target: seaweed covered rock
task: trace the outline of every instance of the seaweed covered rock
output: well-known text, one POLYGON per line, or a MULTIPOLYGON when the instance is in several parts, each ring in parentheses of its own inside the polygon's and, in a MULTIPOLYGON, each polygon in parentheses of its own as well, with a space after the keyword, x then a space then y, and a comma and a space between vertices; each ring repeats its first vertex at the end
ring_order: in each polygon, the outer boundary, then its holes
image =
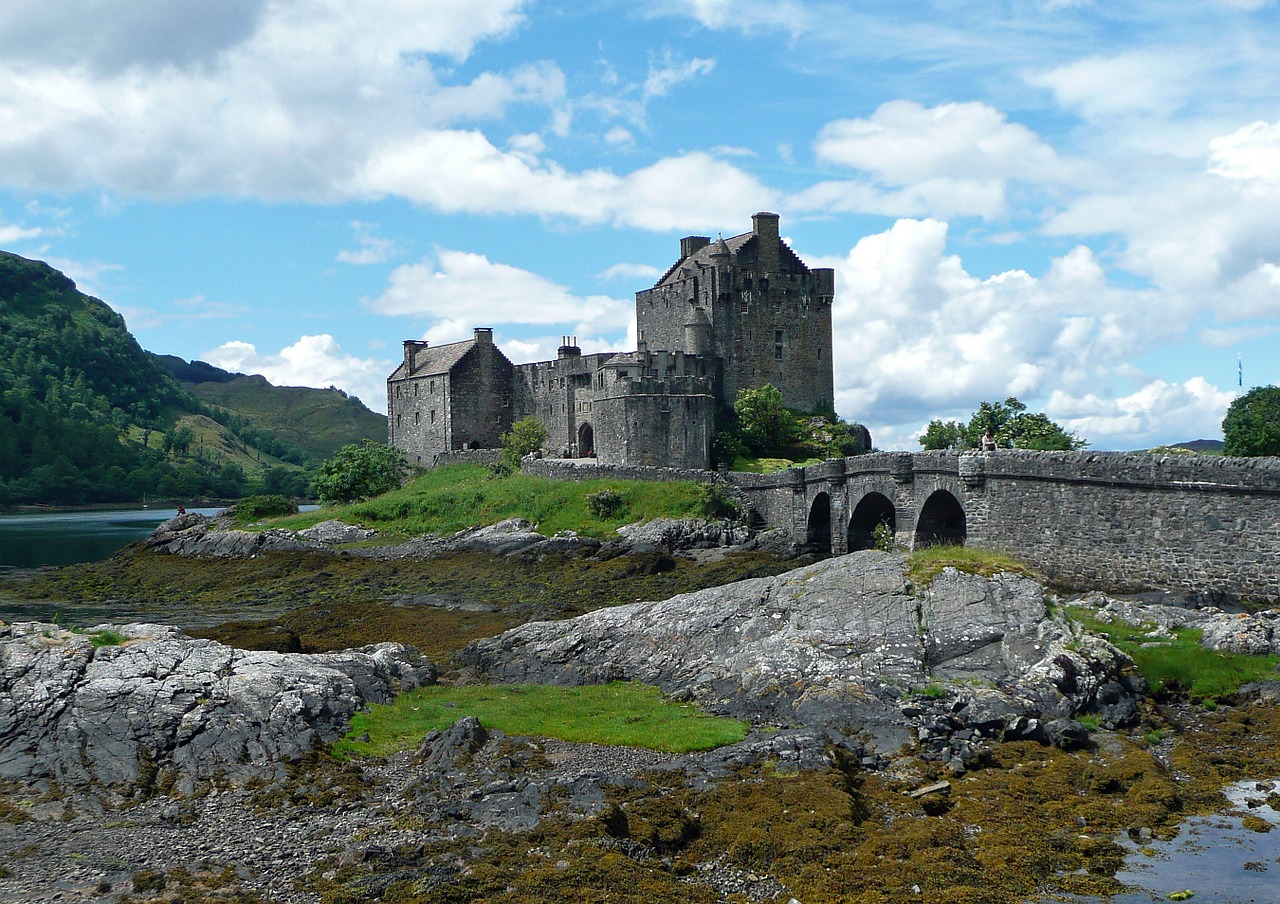
POLYGON ((392 643, 315 656, 238 650, 213 641, 193 639, 170 627, 142 624, 103 626, 78 634, 47 624, 21 623, 0 627, 0 779, 126 790, 162 780, 185 792, 218 773, 234 781, 279 773, 283 764, 305 755, 315 743, 333 740, 345 731, 351 715, 371 702, 387 703, 396 692, 434 682, 433 665, 411 648, 392 643))
POLYGON ((719 712, 781 724, 799 724, 866 732, 882 751, 906 742, 945 738, 937 757, 952 759, 951 740, 966 731, 973 737, 999 737, 1031 718, 1049 722, 1106 705, 1109 721, 1120 725, 1135 714, 1134 696, 1142 690, 1125 655, 1102 640, 1081 641, 1068 625, 1049 616, 1044 588, 1028 578, 1007 574, 986 578, 947 570, 927 588, 914 590, 905 577, 903 556, 865 550, 776 575, 677 596, 662 602, 645 602, 601 610, 568 621, 531 623, 469 646, 461 655, 465 663, 498 680, 577 684, 636 679, 719 712))

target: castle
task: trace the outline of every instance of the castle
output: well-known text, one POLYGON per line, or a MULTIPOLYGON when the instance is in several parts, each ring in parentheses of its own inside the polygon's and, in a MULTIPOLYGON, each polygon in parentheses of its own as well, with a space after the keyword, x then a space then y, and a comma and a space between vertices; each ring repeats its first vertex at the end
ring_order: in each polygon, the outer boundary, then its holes
POLYGON ((707 468, 717 412, 731 407, 740 390, 771 384, 780 389, 788 407, 804 410, 834 409, 831 309, 834 293, 834 270, 808 268, 779 237, 779 215, 763 212, 754 215, 752 231, 728 239, 690 236, 680 240, 680 257, 652 287, 636 293, 637 350, 584 355, 572 337, 565 337, 554 360, 515 365, 495 346, 491 328, 476 328, 471 340, 435 346, 417 340, 404 341, 404 360, 387 379, 389 444, 404 451, 410 463, 430 466, 439 452, 497 448, 514 422, 532 414, 545 425, 552 455, 593 456, 605 464, 707 468))

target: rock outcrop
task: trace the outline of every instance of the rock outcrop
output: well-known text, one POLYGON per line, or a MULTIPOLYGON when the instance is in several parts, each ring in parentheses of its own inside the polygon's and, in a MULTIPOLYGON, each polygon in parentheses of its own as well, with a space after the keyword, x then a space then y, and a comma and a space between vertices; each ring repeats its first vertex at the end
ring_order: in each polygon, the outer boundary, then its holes
POLYGON ((1191 628, 1202 631, 1200 644, 1207 649, 1223 652, 1256 655, 1280 655, 1280 609, 1273 608, 1253 613, 1227 612, 1212 606, 1194 608, 1115 598, 1097 592, 1081 597, 1080 603, 1096 611, 1096 617, 1103 622, 1117 621, 1148 630, 1151 643, 1165 642, 1172 639, 1172 632, 1179 628, 1191 628))
POLYGON ((163 780, 184 791, 219 773, 234 781, 278 773, 284 764, 305 755, 316 742, 332 741, 345 731, 351 715, 369 703, 387 703, 396 692, 434 682, 433 665, 411 648, 389 643, 335 653, 312 655, 241 651, 213 641, 192 639, 173 628, 146 624, 101 627, 76 634, 50 624, 21 623, 0 626, 0 780, 124 789, 163 780), (94 647, 94 638, 124 641, 94 647))
POLYGON ((1045 589, 1025 577, 1003 574, 989 579, 948 570, 916 593, 904 575, 904 557, 868 551, 831 559, 779 575, 686 594, 661 602, 638 603, 589 613, 565 622, 534 622, 469 646, 462 655, 466 663, 494 679, 574 684, 636 679, 719 712, 784 724, 819 725, 869 733, 883 752, 905 741, 943 739, 937 758, 964 760, 967 747, 951 747, 951 738, 1018 736, 1052 740, 1047 724, 1083 712, 1098 712, 1107 723, 1121 724, 1133 718, 1139 683, 1126 656, 1104 641, 1084 636, 1048 614, 1045 589))

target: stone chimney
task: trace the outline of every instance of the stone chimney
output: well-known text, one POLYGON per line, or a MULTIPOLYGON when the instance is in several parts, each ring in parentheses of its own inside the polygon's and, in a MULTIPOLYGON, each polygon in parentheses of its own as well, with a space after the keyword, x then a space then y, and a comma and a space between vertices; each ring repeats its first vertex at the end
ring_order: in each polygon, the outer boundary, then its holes
POLYGON ((417 358, 420 352, 428 348, 428 341, 422 340, 405 340, 403 344, 404 350, 404 359, 407 371, 411 375, 417 367, 417 358))
POLYGON ((688 236, 680 239, 680 258, 683 260, 691 256, 711 242, 710 238, 705 236, 688 236))
POLYGON ((473 334, 474 340, 477 344, 493 345, 493 328, 474 328, 473 334))
POLYGON ((758 212, 753 217, 753 233, 757 238, 757 245, 759 257, 763 268, 766 272, 776 272, 780 267, 781 260, 779 224, 780 218, 778 214, 767 212, 758 212))
POLYGON ((576 337, 566 336, 562 336, 562 341, 557 354, 558 359, 561 359, 581 356, 581 350, 577 343, 576 337))

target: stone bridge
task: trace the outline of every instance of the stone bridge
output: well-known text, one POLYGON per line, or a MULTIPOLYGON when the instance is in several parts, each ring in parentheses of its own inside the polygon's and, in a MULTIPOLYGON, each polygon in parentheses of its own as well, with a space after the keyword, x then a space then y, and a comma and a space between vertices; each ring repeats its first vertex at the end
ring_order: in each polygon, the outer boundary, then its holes
POLYGON ((1008 551, 1063 584, 1123 592, 1159 587, 1180 590, 1210 601, 1280 604, 1280 458, 1234 459, 1203 456, 1160 456, 1132 453, 1043 453, 1003 450, 992 452, 875 453, 767 474, 730 473, 727 478, 747 497, 757 526, 782 527, 817 551, 837 553, 872 547, 878 526, 893 533, 897 545, 912 548, 939 543, 959 543, 1008 551))

